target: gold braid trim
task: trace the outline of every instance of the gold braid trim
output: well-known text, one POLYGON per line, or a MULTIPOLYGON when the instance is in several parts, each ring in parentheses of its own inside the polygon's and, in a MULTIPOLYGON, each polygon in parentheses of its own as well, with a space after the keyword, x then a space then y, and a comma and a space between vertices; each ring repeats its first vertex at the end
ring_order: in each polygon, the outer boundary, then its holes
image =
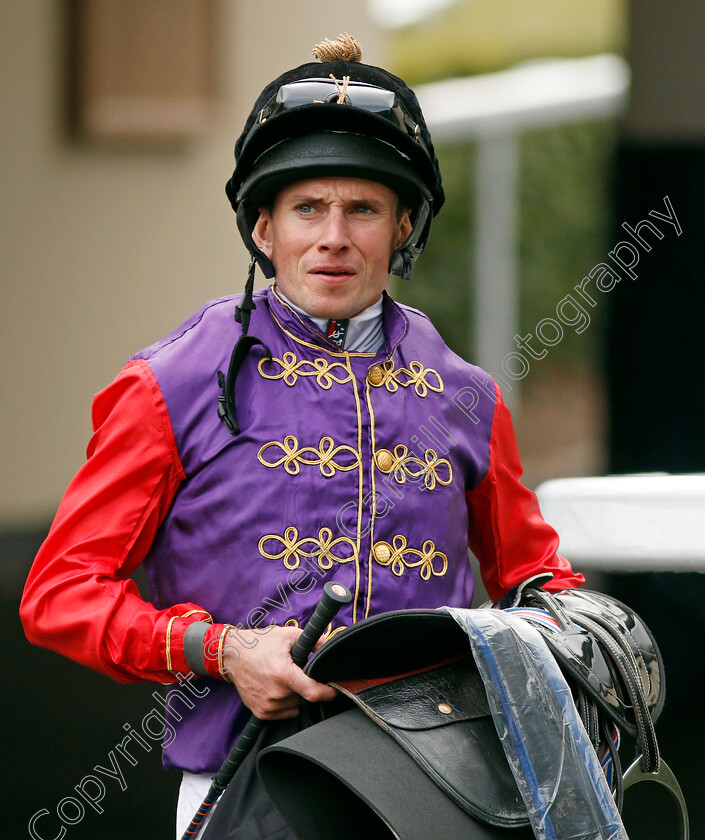
POLYGON ((333 383, 343 384, 353 379, 353 374, 340 362, 331 363, 322 358, 317 358, 312 361, 306 360, 298 360, 294 353, 289 351, 283 354, 283 359, 274 358, 270 360, 263 358, 258 365, 258 369, 261 376, 270 380, 283 379, 288 386, 293 387, 296 383, 299 376, 306 377, 315 377, 318 385, 325 390, 330 389, 333 383), (282 368, 280 372, 268 373, 265 368, 278 366, 282 368), (331 371, 342 369, 344 376, 336 375, 331 371))
POLYGON ((324 527, 319 530, 318 538, 312 537, 306 537, 299 539, 299 533, 297 527, 291 526, 285 530, 284 535, 268 534, 260 539, 258 546, 261 555, 268 559, 275 560, 282 559, 285 567, 290 570, 295 570, 300 566, 302 556, 314 558, 320 568, 325 569, 331 569, 334 563, 349 563, 357 560, 358 552, 355 543, 349 537, 341 537, 334 539, 330 528, 324 527), (349 546, 352 552, 349 556, 339 556, 334 553, 334 548, 343 545, 349 546), (283 546, 282 550, 270 554, 266 549, 266 545, 270 541, 283 546))
POLYGON ((447 486, 451 484, 453 475, 451 463, 446 459, 439 458, 435 451, 430 449, 426 450, 423 461, 414 455, 410 455, 406 446, 400 444, 394 447, 394 459, 388 469, 381 469, 382 472, 391 473, 398 484, 406 483, 407 476, 413 480, 423 479, 425 488, 430 491, 435 489, 437 483, 442 486, 447 486), (440 469, 447 469, 447 478, 443 478, 438 471, 440 469))
POLYGON ((232 625, 226 624, 219 637, 217 652, 217 665, 220 676, 227 681, 227 673, 224 669, 223 660, 223 650, 224 642, 230 630, 235 628, 232 625))
POLYGON ((432 575, 438 577, 444 576, 447 572, 448 564, 447 555, 437 550, 432 540, 425 540, 422 550, 414 549, 407 546, 406 537, 397 534, 392 540, 392 544, 382 541, 375 544, 373 551, 373 557, 380 566, 391 566, 392 573, 401 578, 406 570, 420 567, 420 577, 424 580, 429 580, 432 575), (441 567, 437 570, 434 565, 434 560, 439 557, 441 561, 441 567), (419 557, 415 562, 408 557, 419 557))
POLYGON ((203 621, 212 624, 213 622, 212 616, 205 610, 199 609, 195 609, 189 611, 181 616, 172 616, 168 623, 166 632, 165 647, 167 671, 168 670, 173 673, 171 653, 171 635, 173 622, 178 618, 187 618, 194 614, 201 613, 205 614, 207 617, 203 621))
POLYGON ((390 393, 395 393, 400 387, 405 388, 412 386, 419 397, 426 397, 429 390, 438 393, 442 393, 444 387, 442 378, 435 370, 425 368, 419 361, 410 361, 409 369, 403 368, 395 369, 394 361, 388 361, 379 366, 383 374, 382 378, 378 381, 370 380, 370 384, 375 388, 384 387, 390 393), (429 381, 429 377, 435 378, 435 382, 429 381))
POLYGON ((167 670, 173 673, 171 655, 171 634, 173 622, 175 621, 178 616, 173 616, 169 621, 167 626, 166 637, 166 660, 167 670))
POLYGON ((259 451, 257 456, 260 463, 270 468, 275 468, 282 465, 290 475, 299 475, 301 468, 301 464, 312 466, 318 466, 323 477, 329 478, 334 477, 337 471, 347 471, 355 469, 360 461, 358 454, 352 447, 342 444, 336 447, 332 438, 328 436, 322 437, 317 448, 310 446, 300 448, 298 439, 292 435, 287 435, 282 443, 275 441, 266 443, 259 451), (271 446, 282 451, 282 456, 275 460, 265 460, 264 454, 271 446), (340 452, 347 452, 351 454, 353 459, 350 464, 336 463, 335 458, 340 452))

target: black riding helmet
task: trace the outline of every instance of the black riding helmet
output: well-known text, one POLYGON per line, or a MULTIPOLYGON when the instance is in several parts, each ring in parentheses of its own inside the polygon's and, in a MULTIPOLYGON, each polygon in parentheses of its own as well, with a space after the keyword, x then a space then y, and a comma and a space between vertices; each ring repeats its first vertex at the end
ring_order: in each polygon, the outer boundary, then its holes
POLYGON ((256 263, 268 279, 275 275, 273 263, 254 243, 252 234, 261 207, 269 206, 278 192, 291 183, 316 177, 335 176, 357 177, 383 183, 396 193, 401 204, 411 210, 412 231, 405 242, 391 255, 389 272, 409 279, 415 261, 427 243, 432 219, 444 203, 440 169, 418 100, 404 81, 381 68, 360 63, 361 51, 356 39, 342 34, 335 42, 325 41, 313 48, 318 61, 306 63, 279 76, 262 90, 235 146, 236 167, 226 186, 226 193, 236 214, 239 231, 252 256, 248 280, 234 318, 242 325, 241 335, 232 353, 227 375, 217 371, 221 394, 218 399, 218 414, 233 436, 239 432, 235 407, 235 382, 239 368, 253 346, 260 344, 270 359, 270 351, 258 338, 248 335, 250 316, 255 306, 252 296, 256 263))
POLYGON ((267 205, 283 187, 300 180, 327 175, 358 177, 383 183, 398 195, 401 203, 411 209, 412 232, 406 242, 392 255, 389 272, 410 278, 415 260, 426 245, 432 220, 444 202, 440 169, 416 94, 399 78, 381 68, 359 63, 360 49, 355 39, 345 35, 332 42, 324 42, 313 50, 323 60, 307 63, 286 72, 266 86, 258 98, 235 145, 236 168, 225 189, 238 218, 238 227, 247 247, 267 277, 275 276, 271 261, 255 246, 251 235, 261 207, 267 205))

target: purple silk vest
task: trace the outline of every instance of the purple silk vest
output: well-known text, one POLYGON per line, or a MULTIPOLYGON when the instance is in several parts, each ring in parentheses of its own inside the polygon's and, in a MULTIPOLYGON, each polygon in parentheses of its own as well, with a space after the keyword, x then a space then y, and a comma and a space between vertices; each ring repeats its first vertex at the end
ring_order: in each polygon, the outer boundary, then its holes
MULTIPOLYGON (((159 608, 191 601, 210 611, 214 620, 266 632, 269 624, 302 626, 315 608, 325 580, 336 579, 351 589, 355 601, 340 613, 330 631, 386 610, 447 605, 470 606, 474 586, 468 557, 466 492, 477 486, 488 470, 494 397, 492 380, 451 352, 425 315, 384 296, 385 345, 375 354, 342 353, 310 320, 297 314, 270 289, 256 293, 249 334, 259 337, 271 350, 272 361, 265 361, 261 347, 252 348, 237 377, 235 401, 241 432, 234 438, 217 416, 218 370, 225 372, 241 327, 234 320, 237 296, 211 301, 174 332, 134 357, 150 364, 166 404, 186 476, 145 562, 153 603, 159 608)), ((183 689, 167 691, 167 717, 176 734, 166 738, 164 765, 200 773, 217 771, 249 715, 231 684, 208 678, 198 682, 200 699, 183 689)))

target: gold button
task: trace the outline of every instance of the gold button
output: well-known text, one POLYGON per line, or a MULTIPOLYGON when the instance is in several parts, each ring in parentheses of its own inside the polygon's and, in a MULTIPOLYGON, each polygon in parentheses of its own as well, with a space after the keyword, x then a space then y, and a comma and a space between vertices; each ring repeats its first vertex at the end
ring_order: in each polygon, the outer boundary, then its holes
POLYGON ((385 449, 380 449, 375 454, 374 458, 378 469, 384 473, 390 473, 394 460, 394 458, 391 452, 385 449))
POLYGON ((368 377, 370 383, 374 386, 378 386, 382 383, 384 376, 383 370, 379 365, 375 365, 369 370, 368 377))
POLYGON ((440 702, 437 707, 440 712, 445 715, 451 714, 453 710, 451 706, 448 703, 440 702))
POLYGON ((377 542, 373 548, 373 553, 376 560, 381 563, 385 563, 389 561, 392 554, 391 548, 386 542, 377 542))

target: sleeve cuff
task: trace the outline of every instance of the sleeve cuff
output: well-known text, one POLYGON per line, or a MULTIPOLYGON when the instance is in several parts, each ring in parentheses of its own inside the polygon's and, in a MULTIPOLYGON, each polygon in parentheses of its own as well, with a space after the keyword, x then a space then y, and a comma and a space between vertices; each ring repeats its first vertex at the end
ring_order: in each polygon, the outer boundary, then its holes
POLYGON ((203 641, 207 630, 212 626, 208 623, 203 621, 197 621, 189 625, 186 629, 183 639, 183 650, 186 661, 190 670, 194 673, 201 676, 205 676, 209 673, 205 665, 203 641))
POLYGON ((165 644, 167 672, 180 680, 184 674, 193 673, 199 675, 204 675, 210 672, 205 669, 202 660, 199 662, 197 650, 197 645, 189 644, 190 652, 187 656, 186 647, 186 634, 193 641, 193 634, 199 631, 189 631, 189 627, 201 625, 211 626, 210 615, 205 610, 198 608, 189 609, 183 616, 172 616, 167 626, 165 644))
POLYGON ((215 624, 208 625, 202 638, 202 665, 208 675, 221 680, 227 680, 222 668, 222 662, 223 650, 228 631, 233 627, 229 624, 215 624))

